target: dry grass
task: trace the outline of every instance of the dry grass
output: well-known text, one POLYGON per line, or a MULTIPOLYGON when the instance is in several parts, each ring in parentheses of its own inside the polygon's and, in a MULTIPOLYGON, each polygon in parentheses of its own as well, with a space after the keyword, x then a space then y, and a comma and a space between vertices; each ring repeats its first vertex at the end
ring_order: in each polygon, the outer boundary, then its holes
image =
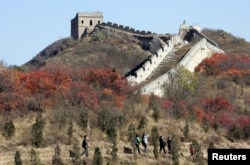
MULTIPOLYGON (((13 164, 15 152, 20 151, 23 162, 28 165, 30 157, 30 152, 33 147, 29 142, 31 126, 35 121, 35 113, 30 113, 24 118, 17 118, 13 121, 16 127, 16 135, 10 139, 12 140, 7 140, 0 134, 0 165, 8 165, 13 164)), ((190 140, 179 141, 181 152, 184 156, 180 156, 180 160, 181 164, 195 164, 189 156, 189 144, 196 139, 201 146, 204 154, 204 158, 206 158, 206 153, 209 143, 213 141, 218 148, 250 148, 250 141, 240 141, 232 143, 225 138, 225 130, 221 129, 215 131, 211 129, 207 132, 204 132, 202 128, 196 123, 191 122, 189 125, 190 127, 190 140)), ((114 164, 119 164, 127 162, 138 164, 171 164, 171 155, 162 155, 156 160, 154 159, 153 152, 153 147, 150 142, 150 136, 149 139, 148 155, 142 154, 141 155, 127 154, 123 153, 123 146, 131 147, 130 143, 127 140, 127 127, 123 127, 119 132, 118 141, 118 154, 119 160, 114 164)), ((55 123, 51 122, 55 112, 48 110, 43 115, 44 119, 46 116, 47 120, 45 127, 44 134, 46 137, 46 146, 35 149, 37 152, 43 164, 51 164, 57 139, 53 139, 53 137, 59 138, 62 135, 61 139, 65 139, 67 135, 64 134, 57 129, 55 123)), ((141 135, 144 132, 151 134, 151 129, 153 126, 157 126, 159 133, 166 138, 174 134, 178 137, 183 137, 183 129, 185 125, 185 121, 181 120, 175 120, 169 117, 166 113, 162 113, 162 118, 156 123, 151 117, 149 112, 147 116, 148 124, 146 128, 142 130, 137 130, 137 133, 141 135)), ((104 133, 97 128, 91 128, 87 131, 90 147, 90 155, 87 161, 92 162, 95 147, 100 147, 104 162, 110 161, 111 158, 110 153, 112 149, 112 144, 104 133)), ((68 151, 73 149, 73 143, 78 142, 80 148, 80 144, 83 136, 86 132, 81 129, 74 122, 74 133, 73 131, 74 140, 71 145, 66 145, 59 141, 58 143, 61 149, 62 153, 61 157, 66 164, 71 164, 71 158, 68 151)), ((142 104, 135 107, 135 117, 141 116, 141 114, 145 114, 146 109, 142 104)), ((133 123, 137 126, 139 121, 135 118, 131 119, 128 123, 133 123)), ((82 161, 87 159, 83 156, 81 156, 82 161)))

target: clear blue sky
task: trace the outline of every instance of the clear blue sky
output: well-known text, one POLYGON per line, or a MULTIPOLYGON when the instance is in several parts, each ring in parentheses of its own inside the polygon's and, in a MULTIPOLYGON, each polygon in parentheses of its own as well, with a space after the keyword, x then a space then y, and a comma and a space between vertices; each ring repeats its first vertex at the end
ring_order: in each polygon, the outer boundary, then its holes
POLYGON ((8 65, 21 65, 29 61, 43 49, 56 40, 70 36, 70 20, 75 16, 77 12, 92 12, 99 11, 104 13, 104 22, 111 22, 129 26, 138 30, 142 30, 151 31, 164 34, 169 33, 173 34, 178 33, 179 25, 185 20, 187 25, 198 24, 203 28, 221 29, 234 35, 234 36, 243 38, 250 42, 250 1, 248 0, 195 0, 177 0, 175 1, 165 0, 79 0, 7 0, 1 2, 0 9, 0 60, 2 60, 8 65))

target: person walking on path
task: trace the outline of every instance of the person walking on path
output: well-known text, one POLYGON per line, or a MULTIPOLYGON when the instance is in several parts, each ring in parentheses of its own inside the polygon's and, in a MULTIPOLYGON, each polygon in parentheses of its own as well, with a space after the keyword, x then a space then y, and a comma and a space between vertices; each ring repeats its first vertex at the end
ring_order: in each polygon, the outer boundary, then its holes
POLYGON ((140 143, 141 141, 139 136, 137 135, 136 134, 135 140, 135 144, 139 154, 140 154, 140 143))
POLYGON ((143 132, 142 139, 142 144, 144 148, 144 152, 147 153, 147 147, 148 139, 148 135, 144 133, 143 132))
POLYGON ((159 153, 161 154, 162 149, 165 155, 166 153, 165 146, 165 142, 162 136, 160 136, 159 141, 160 145, 160 149, 159 153))
POLYGON ((83 154, 87 155, 85 156, 88 157, 88 146, 89 148, 87 140, 87 135, 85 135, 83 141, 82 142, 82 146, 84 150, 83 154))
POLYGON ((169 154, 171 154, 172 144, 172 142, 169 136, 167 140, 167 145, 169 154))
POLYGON ((190 153, 190 157, 192 157, 194 155, 194 151, 193 144, 190 144, 190 148, 189 149, 190 153))

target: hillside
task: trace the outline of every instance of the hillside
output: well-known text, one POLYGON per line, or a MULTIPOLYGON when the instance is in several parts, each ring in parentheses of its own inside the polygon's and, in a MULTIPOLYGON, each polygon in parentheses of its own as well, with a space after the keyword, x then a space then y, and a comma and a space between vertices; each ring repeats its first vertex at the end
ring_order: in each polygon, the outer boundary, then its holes
MULTIPOLYGON (((250 87, 250 43, 221 30, 204 29, 203 33, 216 41, 226 54, 215 54, 211 58, 205 59, 197 66, 195 74, 182 70, 178 71, 180 76, 171 83, 165 86, 165 95, 162 99, 153 95, 145 96, 134 92, 134 88, 129 85, 123 77, 131 71, 137 68, 168 40, 169 35, 163 36, 155 34, 142 37, 100 27, 96 27, 92 33, 77 41, 67 38, 56 41, 43 50, 36 56, 18 69, 7 68, 0 70, 0 122, 1 126, 0 143, 0 165, 6 165, 13 164, 18 150, 23 164, 83 164, 94 164, 96 147, 100 149, 104 164, 124 165, 135 164, 147 164, 151 165, 162 164, 173 164, 179 161, 179 164, 207 164, 207 148, 250 148, 250 87), (140 155, 136 152, 133 143, 136 134, 140 136, 146 132, 149 136, 148 154, 144 154, 142 145, 140 155), (175 150, 170 154, 156 154, 159 149, 158 139, 161 134, 164 138, 171 137, 175 150), (88 134, 89 146, 89 158, 81 154, 83 150, 81 146, 82 139, 85 134, 88 134), (196 152, 194 156, 190 157, 189 149, 190 143, 194 145, 196 152), (124 153, 124 147, 132 149, 133 153, 124 153), (69 150, 73 152, 73 157, 69 150)), ((192 47, 196 40, 192 40, 189 44, 175 52, 177 57, 160 69, 156 77, 175 66, 185 53, 192 47)))

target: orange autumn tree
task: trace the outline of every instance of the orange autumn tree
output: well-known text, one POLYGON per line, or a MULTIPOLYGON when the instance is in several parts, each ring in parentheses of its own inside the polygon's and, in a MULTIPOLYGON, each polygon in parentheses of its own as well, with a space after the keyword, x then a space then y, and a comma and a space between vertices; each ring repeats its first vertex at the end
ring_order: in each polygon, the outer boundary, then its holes
POLYGON ((20 79, 23 75, 23 73, 15 70, 9 69, 5 69, 0 72, 0 110, 6 111, 10 111, 23 106, 24 100, 24 94, 25 92, 22 86, 20 79))
POLYGON ((25 88, 29 97, 29 101, 28 101, 33 108, 31 109, 42 110, 44 106, 53 104, 57 101, 56 94, 59 92, 66 90, 70 87, 71 83, 71 79, 69 74, 65 71, 68 71, 59 66, 52 66, 54 67, 48 66, 50 67, 45 67, 39 70, 28 72, 21 78, 23 85, 25 88))
POLYGON ((250 74, 250 57, 245 55, 235 55, 217 54, 213 54, 213 56, 205 59, 195 68, 195 71, 205 73, 203 74, 210 75, 223 75, 221 74, 228 75, 235 75, 239 76, 248 75, 250 74))
POLYGON ((128 82, 124 79, 122 79, 122 76, 117 72, 111 69, 107 69, 100 68, 96 69, 87 69, 83 70, 84 74, 84 80, 89 84, 93 84, 94 87, 99 91, 98 93, 101 99, 108 100, 108 101, 113 102, 116 106, 121 107, 123 102, 126 98, 129 90, 128 91, 129 87, 128 82))
POLYGON ((236 121, 233 119, 234 113, 234 108, 229 101, 225 98, 221 96, 217 96, 213 99, 207 98, 201 100, 200 102, 201 103, 194 106, 194 111, 196 118, 196 119, 199 123, 204 122, 204 121, 213 126, 219 126, 228 128, 236 121))

